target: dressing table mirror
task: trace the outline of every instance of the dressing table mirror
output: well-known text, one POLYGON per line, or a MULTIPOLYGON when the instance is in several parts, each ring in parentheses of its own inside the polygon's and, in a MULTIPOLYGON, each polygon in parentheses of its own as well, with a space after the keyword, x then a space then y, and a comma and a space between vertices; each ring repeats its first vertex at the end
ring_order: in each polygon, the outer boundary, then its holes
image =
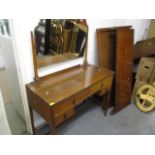
POLYGON ((87 20, 81 19, 41 19, 38 24, 34 29, 34 36, 36 45, 37 61, 37 67, 40 68, 55 64, 61 63, 67 61, 83 57, 86 46, 88 29, 86 21, 87 20))
MULTIPOLYGON (((44 46, 46 50, 47 47, 53 48, 48 51, 49 55, 45 55, 46 51, 40 51, 40 46, 38 47, 37 39, 36 35, 37 27, 34 32, 35 38, 32 32, 31 33, 34 65, 34 74, 35 76, 34 81, 26 85, 27 97, 29 106, 32 125, 33 133, 36 134, 36 127, 34 126, 33 113, 34 109, 49 125, 51 130, 51 134, 56 134, 56 130, 61 124, 65 122, 69 119, 77 116, 75 115, 79 110, 79 106, 83 104, 89 97, 97 93, 100 96, 104 98, 100 105, 104 109, 106 114, 109 103, 111 89, 113 78, 113 73, 111 70, 88 64, 87 61, 87 50, 88 32, 88 28, 85 20, 79 20, 69 20, 69 24, 66 25, 69 27, 72 25, 73 30, 69 44, 59 44, 59 40, 56 44, 55 49, 48 41, 48 45, 44 46), (81 57, 84 56, 84 63, 81 65, 74 66, 42 77, 38 77, 38 68, 48 65, 52 63, 60 63, 63 61, 74 59, 81 57), (80 32, 82 40, 77 42, 79 33, 80 32), (41 57, 43 57, 41 61, 43 62, 41 64, 40 62, 41 57), (48 56, 50 60, 46 62, 48 56), (75 30, 76 34, 74 37, 74 31, 75 30), (66 53, 67 54, 71 55, 66 57, 66 53), (40 55, 41 52, 45 54, 40 55), (64 46, 66 50, 64 50, 64 46)), ((67 42, 64 36, 63 43, 67 42)), ((49 39, 53 33, 48 33, 50 34, 49 39)), ((62 20, 53 21, 58 22, 62 20)))

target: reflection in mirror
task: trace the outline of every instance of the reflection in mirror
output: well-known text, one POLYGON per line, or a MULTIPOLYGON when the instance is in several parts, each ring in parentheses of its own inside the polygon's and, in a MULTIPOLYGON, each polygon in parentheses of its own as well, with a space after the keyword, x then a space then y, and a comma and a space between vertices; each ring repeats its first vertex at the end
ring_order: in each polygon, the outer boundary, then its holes
POLYGON ((7 19, 0 19, 0 35, 9 36, 10 36, 10 31, 9 24, 9 20, 7 19))
POLYGON ((84 54, 87 44, 87 33, 88 33, 86 20, 82 19, 41 19, 38 24, 35 28, 34 30, 36 46, 38 68, 40 68, 54 64, 77 58, 85 56, 84 55, 84 54))

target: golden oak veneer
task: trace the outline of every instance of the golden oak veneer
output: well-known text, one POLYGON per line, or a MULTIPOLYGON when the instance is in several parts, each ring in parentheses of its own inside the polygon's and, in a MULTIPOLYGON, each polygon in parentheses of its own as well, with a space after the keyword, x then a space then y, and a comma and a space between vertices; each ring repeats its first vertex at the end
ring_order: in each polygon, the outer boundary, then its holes
POLYGON ((51 127, 51 134, 55 133, 57 127, 62 123, 74 115, 76 112, 75 108, 90 96, 97 92, 101 95, 104 95, 103 105, 105 110, 105 115, 108 106, 111 88, 112 83, 113 79, 113 72, 107 69, 101 68, 95 66, 89 65, 79 65, 74 67, 61 71, 42 77, 38 80, 26 85, 27 94, 29 105, 33 130, 34 134, 35 132, 33 117, 33 113, 32 110, 34 110, 44 118, 51 127))

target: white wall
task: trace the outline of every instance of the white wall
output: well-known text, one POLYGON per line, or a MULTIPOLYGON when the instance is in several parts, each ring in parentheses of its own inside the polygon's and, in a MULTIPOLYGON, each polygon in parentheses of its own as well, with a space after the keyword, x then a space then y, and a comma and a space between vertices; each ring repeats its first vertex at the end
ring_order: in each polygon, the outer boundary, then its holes
MULTIPOLYGON (((40 19, 19 19, 21 20, 15 19, 17 20, 13 20, 14 29, 17 46, 18 53, 21 66, 24 77, 25 83, 27 83, 33 80, 33 75, 34 77, 33 70, 32 52, 31 48, 30 31, 34 29, 34 28, 37 24, 39 20, 40 19)), ((148 20, 143 20, 139 19, 135 20, 128 19, 130 20, 119 19, 113 20, 93 19, 87 19, 87 20, 89 27, 89 35, 88 54, 88 62, 92 64, 98 64, 97 55, 96 33, 96 28, 107 27, 119 26, 126 25, 132 25, 135 30, 135 42, 139 40, 143 39, 146 26, 148 25, 148 20)), ((54 67, 46 67, 45 69, 41 69, 40 71, 40 75, 43 75, 51 73, 61 69, 75 65, 79 63, 82 63, 82 60, 73 60, 68 63, 64 63, 57 65, 52 66, 54 67)))
POLYGON ((20 88, 18 75, 16 63, 14 53, 14 51, 12 39, 11 37, 1 36, 0 34, 0 43, 2 54, 5 64, 5 72, 7 76, 7 80, 9 88, 9 90, 11 94, 11 99, 13 103, 13 104, 18 112, 25 121, 25 114, 23 106, 23 104, 21 96, 21 92, 20 88))
POLYGON ((0 69, 4 68, 4 63, 2 54, 1 47, 0 48, 0 69))
MULTIPOLYGON (((19 61, 19 65, 21 72, 23 84, 23 91, 24 96, 23 97, 25 105, 25 109, 27 109, 27 113, 28 121, 29 119, 26 94, 25 90, 25 86, 24 84, 26 84, 32 81, 34 76, 33 66, 32 55, 31 42, 30 35, 30 31, 34 29, 34 28, 37 24, 39 20, 39 19, 16 19, 11 23, 13 23, 14 31, 14 36, 16 44, 16 50, 18 57, 19 61)), ((149 20, 130 20, 132 19, 126 20, 122 19, 116 20, 90 19, 87 19, 87 20, 89 27, 89 32, 88 53, 88 62, 91 64, 98 64, 97 46, 96 39, 96 28, 111 27, 115 26, 132 25, 135 30, 135 35, 134 40, 135 42, 144 38, 144 34, 145 30, 148 25, 149 20)), ((79 60, 75 60, 68 62, 59 64, 59 65, 50 66, 40 70, 39 73, 40 75, 44 75, 72 66, 84 62, 82 61, 84 60, 80 59, 79 60)))
POLYGON ((121 19, 109 20, 105 20, 101 19, 99 20, 93 19, 95 20, 86 20, 88 21, 89 29, 89 34, 88 57, 88 61, 93 64, 98 64, 98 58, 97 47, 96 30, 97 28, 110 27, 119 26, 132 25, 135 31, 134 36, 134 42, 136 42, 144 38, 144 34, 145 30, 148 25, 149 20, 139 20, 141 19, 135 20, 127 20, 121 19))
MULTIPOLYGON (((27 83, 33 80, 34 74, 33 69, 32 52, 31 44, 30 31, 33 30, 34 30, 34 28, 38 23, 39 19, 35 19, 30 20, 13 20, 14 32, 15 37, 16 41, 16 46, 19 58, 19 62, 20 60, 22 74, 24 75, 24 83, 27 83)), ((54 65, 51 69, 51 67, 46 67, 45 69, 41 69, 39 73, 40 73, 41 76, 47 74, 49 74, 49 72, 53 72, 64 68, 72 66, 72 64, 77 64, 82 63, 82 59, 79 59, 75 61, 71 61, 68 63, 63 63, 58 65, 54 65)))

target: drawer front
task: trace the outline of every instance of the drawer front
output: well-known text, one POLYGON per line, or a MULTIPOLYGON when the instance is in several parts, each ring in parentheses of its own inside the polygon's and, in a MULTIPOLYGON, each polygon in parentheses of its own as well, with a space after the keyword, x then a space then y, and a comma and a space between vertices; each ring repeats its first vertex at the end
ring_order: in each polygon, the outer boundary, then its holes
POLYGON ((77 94, 76 94, 74 102, 75 106, 77 105, 86 99, 90 96, 90 88, 88 88, 82 91, 77 94))
POLYGON ((55 115, 54 119, 56 127, 57 126, 59 125, 71 117, 75 114, 74 107, 70 107, 69 109, 65 109, 67 110, 63 112, 56 115, 55 115))
POLYGON ((97 83, 92 86, 91 86, 90 90, 91 88, 91 95, 101 90, 101 84, 103 83, 99 82, 97 83))
POLYGON ((109 76, 109 77, 103 80, 101 86, 101 90, 100 94, 102 95, 111 89, 113 77, 111 76, 109 76))
POLYGON ((56 105, 53 107, 54 115, 58 115, 62 113, 71 107, 73 107, 74 103, 73 105, 73 97, 70 97, 70 98, 63 101, 61 101, 63 102, 56 105))

